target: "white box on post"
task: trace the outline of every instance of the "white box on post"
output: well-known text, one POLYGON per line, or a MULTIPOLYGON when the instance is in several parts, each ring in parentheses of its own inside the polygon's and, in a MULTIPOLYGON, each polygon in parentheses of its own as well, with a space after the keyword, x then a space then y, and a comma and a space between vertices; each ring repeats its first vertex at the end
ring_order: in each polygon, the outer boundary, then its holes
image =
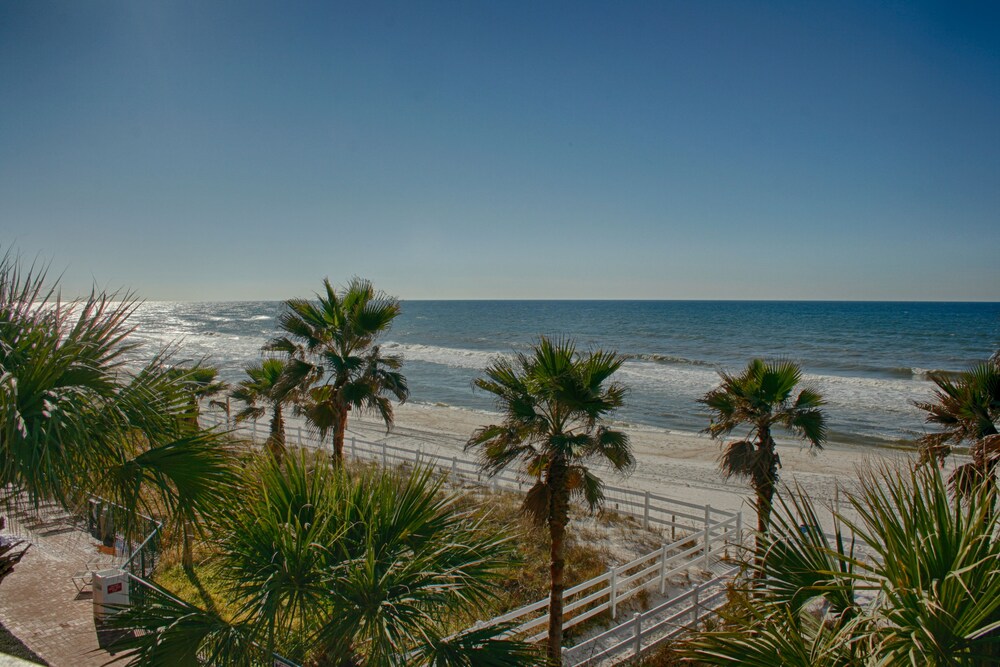
POLYGON ((98 621, 103 621, 122 608, 129 605, 129 584, 127 572, 119 569, 106 569, 94 573, 92 586, 93 590, 94 618, 98 621))

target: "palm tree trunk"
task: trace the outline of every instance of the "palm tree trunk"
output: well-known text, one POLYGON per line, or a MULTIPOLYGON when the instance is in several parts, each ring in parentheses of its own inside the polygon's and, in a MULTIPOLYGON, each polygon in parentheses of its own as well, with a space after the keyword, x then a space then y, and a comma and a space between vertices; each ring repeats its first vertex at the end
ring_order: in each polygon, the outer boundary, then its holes
POLYGON ((773 478, 763 475, 756 485, 757 506, 758 524, 757 528, 758 534, 762 536, 769 532, 770 522, 770 518, 775 488, 775 484, 773 478))
POLYGON ((339 410, 338 418, 335 425, 334 434, 334 449, 333 456, 335 464, 339 465, 343 462, 344 456, 344 448, 346 429, 346 425, 348 417, 349 406, 342 406, 339 410))
POLYGON ((193 570, 193 549, 192 545, 193 539, 193 527, 187 519, 181 519, 182 539, 182 568, 187 571, 193 570))
POLYGON ((547 480, 550 490, 550 504, 548 521, 551 541, 550 552, 550 591, 547 659, 549 667, 558 667, 562 665, 563 605, 565 559, 564 551, 565 534, 568 521, 568 508, 567 471, 565 464, 556 460, 551 465, 547 480))
POLYGON ((276 404, 271 422, 270 432, 267 444, 269 450, 274 457, 277 463, 281 463, 285 452, 285 437, 284 422, 280 403, 276 404))
POLYGON ((760 450, 761 459, 760 471, 755 480, 755 489, 757 496, 758 534, 763 535, 769 532, 772 503, 777 481, 778 460, 774 442, 770 435, 769 427, 759 426, 760 450))
POLYGON ((770 528, 770 519, 777 479, 777 459, 774 442, 771 438, 769 429, 765 427, 760 427, 759 432, 761 451, 760 456, 764 459, 754 477, 754 486, 756 494, 757 516, 758 520, 757 533, 755 537, 756 567, 755 578, 762 581, 764 577, 763 562, 764 554, 763 543, 770 528))

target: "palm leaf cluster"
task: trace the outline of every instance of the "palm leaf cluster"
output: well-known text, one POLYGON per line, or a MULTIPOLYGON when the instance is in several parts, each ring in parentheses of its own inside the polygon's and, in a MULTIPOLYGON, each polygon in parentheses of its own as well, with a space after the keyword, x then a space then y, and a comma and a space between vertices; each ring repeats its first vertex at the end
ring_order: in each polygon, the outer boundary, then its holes
POLYGON ((324 291, 314 300, 292 299, 285 302, 286 310, 278 319, 282 333, 263 348, 266 353, 279 355, 247 367, 248 380, 242 381, 232 396, 247 406, 236 417, 238 421, 261 418, 269 406, 272 412, 269 446, 279 458, 284 448, 284 408, 292 406, 323 439, 332 434, 334 459, 342 461, 347 419, 352 410, 377 415, 390 429, 394 420, 391 398, 404 402, 409 394, 406 378, 399 372, 403 361, 397 356, 383 353, 377 342, 400 313, 400 301, 374 289, 370 282, 355 278, 343 290, 337 291, 328 280, 324 280, 324 291))
POLYGON ((548 664, 561 664, 563 578, 565 565, 564 544, 571 495, 581 496, 593 510, 603 501, 602 481, 587 467, 590 461, 599 461, 623 472, 635 465, 627 434, 609 427, 605 422, 623 403, 627 392, 623 384, 609 380, 625 360, 620 354, 598 350, 585 355, 578 355, 573 341, 542 337, 529 354, 519 353, 513 357, 497 357, 475 383, 476 387, 493 395, 504 421, 477 430, 468 441, 466 449, 477 449, 482 468, 492 475, 512 465, 536 480, 524 500, 523 510, 538 523, 548 525, 551 543, 551 585, 549 611, 548 664))
MULTIPOLYGON (((52 499, 74 510, 85 490, 134 509, 189 518, 211 505, 215 489, 230 483, 229 455, 212 434, 200 431, 192 424, 191 379, 170 366, 165 352, 141 366, 131 361, 136 346, 128 340, 136 300, 129 294, 92 293, 88 298, 66 303, 58 298, 57 283, 48 281, 44 267, 23 268, 18 258, 8 253, 0 261, 0 482, 5 506, 25 498, 34 503, 52 499)), ((129 515, 118 529, 128 532, 135 528, 129 515)))
POLYGON ((860 490, 848 498, 858 518, 851 520, 835 513, 835 536, 829 537, 813 527, 821 525, 815 508, 802 489, 779 502, 770 534, 758 546, 747 596, 734 596, 723 629, 699 633, 683 649, 689 658, 703 664, 846 666, 854 665, 994 665, 1000 657, 1000 519, 985 494, 973 495, 968 503, 955 503, 939 470, 931 468, 903 469, 882 465, 862 475, 860 490))
POLYGON ((295 404, 297 397, 296 387, 283 384, 287 365, 284 359, 271 357, 249 365, 245 369, 247 378, 240 381, 231 391, 231 397, 244 405, 233 417, 237 423, 249 420, 256 421, 266 415, 268 406, 271 410, 270 429, 266 447, 279 462, 283 457, 285 450, 285 408, 295 404))
POLYGON ((966 446, 971 460, 956 467, 949 480, 953 488, 961 496, 968 496, 983 486, 995 487, 996 481, 995 469, 1000 459, 1000 438, 997 427, 1000 416, 1000 364, 994 354, 994 358, 956 375, 936 373, 930 377, 935 386, 933 402, 917 402, 916 406, 925 412, 927 423, 940 427, 940 431, 925 435, 920 441, 921 461, 943 463, 956 446, 966 446))
POLYGON ((501 573, 510 566, 513 550, 505 535, 487 534, 476 520, 452 510, 453 498, 445 495, 427 470, 417 470, 403 476, 370 469, 354 475, 326 460, 291 455, 282 466, 268 456, 249 466, 239 491, 240 503, 230 503, 217 517, 212 529, 215 552, 212 564, 233 615, 231 619, 163 596, 155 596, 146 607, 122 613, 115 623, 123 627, 150 631, 133 642, 132 664, 169 664, 195 652, 217 657, 213 664, 253 664, 272 651, 309 665, 456 665, 527 664, 535 654, 529 646, 497 638, 506 626, 453 635, 451 625, 460 614, 469 614, 491 594, 501 573))
POLYGON ((777 426, 785 429, 816 447, 821 447, 826 438, 825 418, 821 408, 825 402, 818 393, 808 388, 795 392, 802 379, 801 368, 791 360, 768 361, 754 358, 740 374, 720 372, 721 384, 699 400, 711 410, 711 422, 706 431, 714 438, 725 437, 738 430, 746 429, 738 439, 725 444, 719 466, 725 475, 749 479, 757 495, 758 532, 762 534, 768 530, 770 512, 781 463, 772 433, 777 426))

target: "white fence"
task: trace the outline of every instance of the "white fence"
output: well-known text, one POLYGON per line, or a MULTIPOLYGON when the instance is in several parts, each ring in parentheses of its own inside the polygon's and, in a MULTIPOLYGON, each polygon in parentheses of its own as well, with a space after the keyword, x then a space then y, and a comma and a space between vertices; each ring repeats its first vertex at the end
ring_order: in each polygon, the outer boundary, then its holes
MULTIPOLYGON (((645 591, 658 588, 660 596, 666 593, 668 581, 677 574, 686 573, 693 564, 707 570, 714 557, 718 561, 738 536, 737 516, 718 523, 709 523, 701 535, 695 535, 665 544, 660 548, 623 565, 611 568, 605 573, 564 591, 564 629, 572 627, 606 611, 612 620, 617 620, 619 607, 625 602, 645 591)), ((548 602, 546 598, 487 621, 485 625, 508 622, 520 622, 510 634, 527 637, 532 641, 538 641, 546 637, 549 618, 547 611, 548 602)))
MULTIPOLYGON (((605 485, 605 508, 632 517, 645 528, 657 528, 670 533, 670 540, 654 551, 564 591, 564 630, 606 612, 614 622, 618 619, 620 606, 644 591, 654 590, 663 596, 672 577, 686 573, 693 565, 707 572, 712 564, 725 559, 730 548, 742 544, 742 514, 685 502, 649 492, 605 485)), ((656 644, 652 638, 662 635, 664 626, 686 616, 695 623, 712 611, 711 597, 705 598, 709 585, 721 587, 720 577, 700 585, 591 639, 564 650, 567 664, 577 664, 578 659, 588 663, 623 653, 637 655, 636 646, 644 652, 656 644), (611 647, 596 649, 626 626, 638 633, 638 638, 613 643, 611 647), (653 620, 662 616, 668 620, 653 620)), ((380 461, 385 466, 402 464, 434 467, 448 473, 450 481, 525 492, 531 482, 512 471, 503 471, 492 477, 483 474, 477 461, 463 456, 448 456, 351 437, 345 444, 345 455, 355 459, 380 461)), ((547 598, 477 624, 480 627, 501 623, 517 623, 511 634, 539 641, 547 635, 548 602, 547 598)), ((317 449, 321 444, 307 429, 288 428, 287 442, 317 449)), ((243 423, 234 428, 257 442, 266 440, 269 431, 263 424, 243 423)), ((204 413, 203 420, 213 425, 225 426, 224 418, 214 413, 204 413)))

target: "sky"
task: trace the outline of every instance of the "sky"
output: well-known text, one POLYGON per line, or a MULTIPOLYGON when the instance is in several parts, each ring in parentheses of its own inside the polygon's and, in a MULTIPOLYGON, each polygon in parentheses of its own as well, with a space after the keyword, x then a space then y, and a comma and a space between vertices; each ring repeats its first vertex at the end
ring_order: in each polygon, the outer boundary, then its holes
POLYGON ((267 300, 311 296, 326 276, 339 285, 358 275, 402 299, 796 299, 1000 301, 1000 9, 996 3, 946 2, 485 2, 179 2, 0 0, 0 248, 49 262, 67 294, 125 287, 150 300, 267 300))

